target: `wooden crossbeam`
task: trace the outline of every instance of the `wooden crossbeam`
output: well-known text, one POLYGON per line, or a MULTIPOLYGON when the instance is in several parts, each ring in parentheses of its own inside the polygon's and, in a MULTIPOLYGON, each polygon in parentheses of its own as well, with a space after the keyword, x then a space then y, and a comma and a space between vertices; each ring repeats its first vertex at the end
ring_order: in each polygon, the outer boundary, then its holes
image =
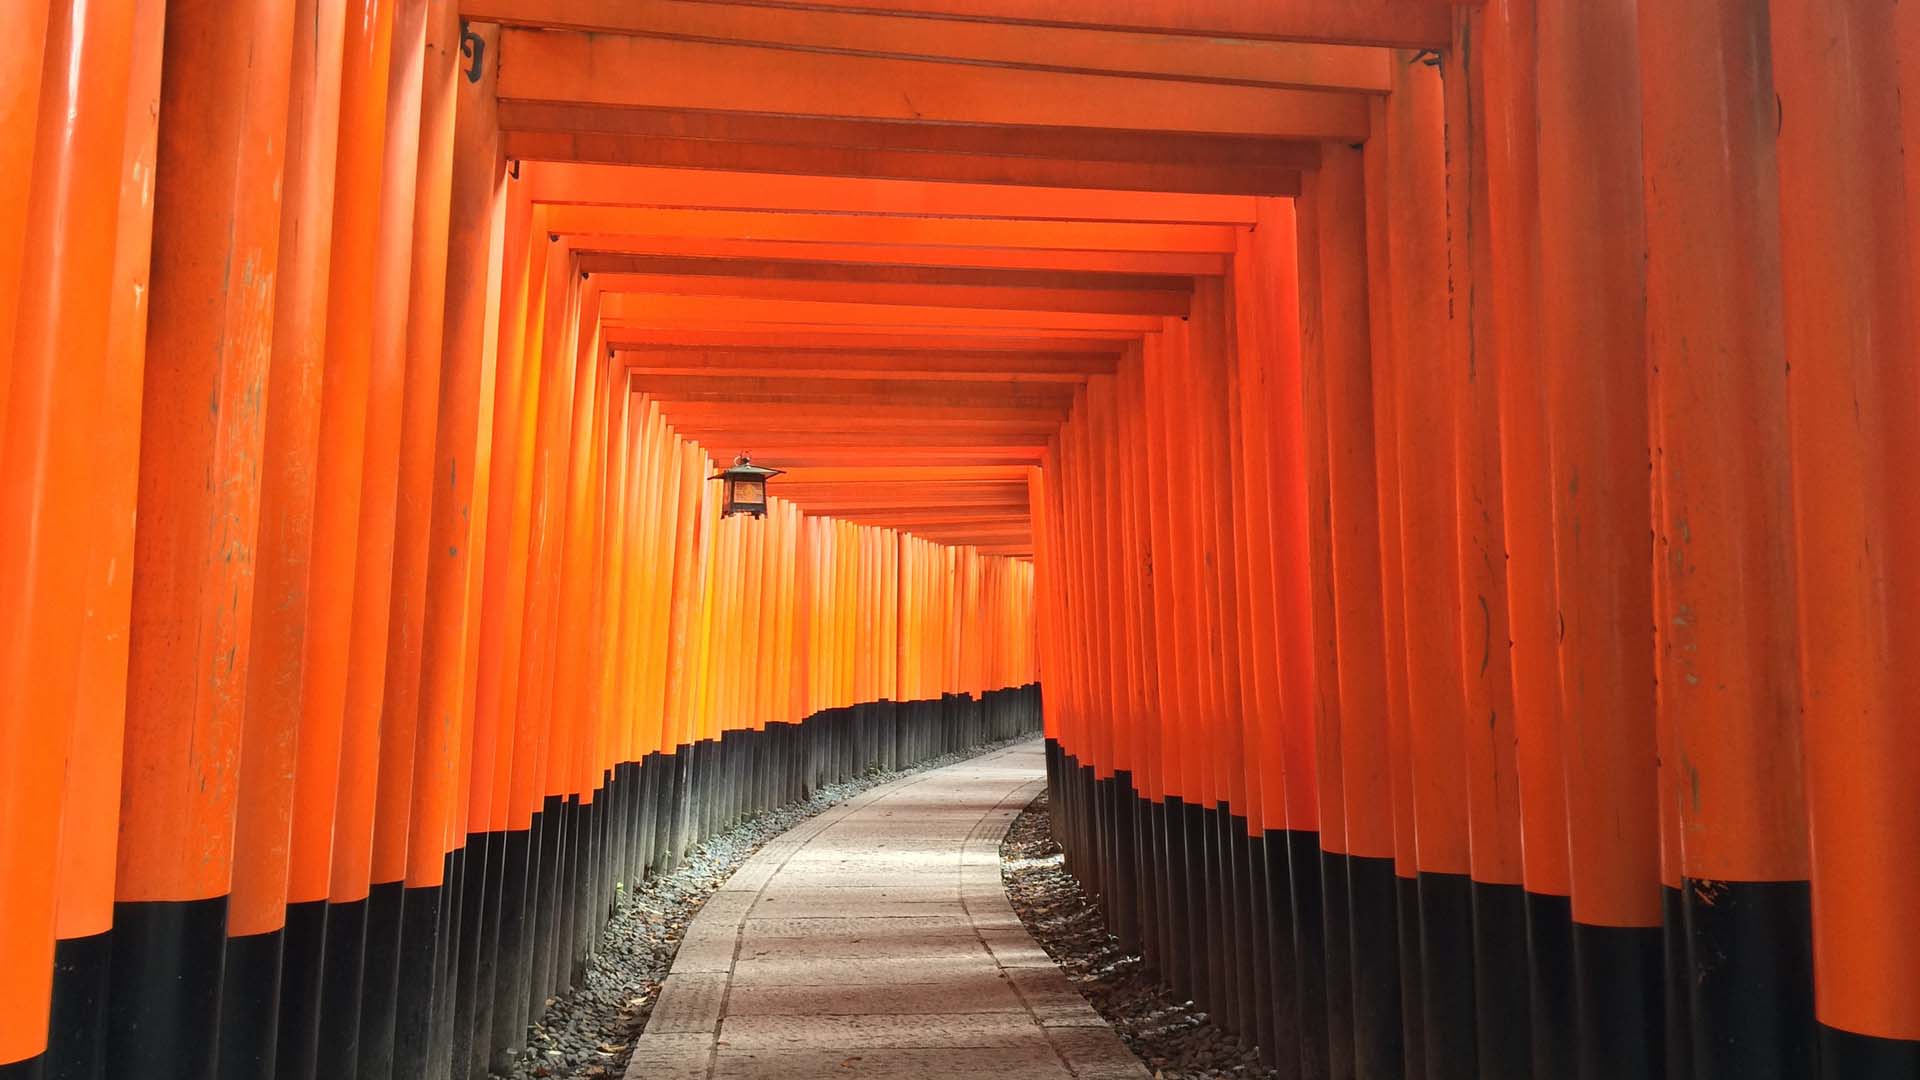
POLYGON ((918 17, 774 6, 683 2, 679 0, 544 0, 536 14, 524 3, 495 0, 465 0, 469 18, 556 29, 606 32, 695 41, 724 41, 843 54, 921 58, 1013 68, 1298 88, 1318 88, 1385 93, 1390 83, 1384 51, 1376 48, 1078 27, 1011 25, 971 19, 918 17))
POLYGON ((730 44, 553 31, 503 30, 498 94, 502 100, 563 101, 617 108, 662 107, 969 124, 1015 124, 1360 141, 1369 135, 1368 98, 1350 93, 959 65, 933 60, 831 54, 730 44))
MULTIPOLYGON (((958 19, 1032 26, 1080 27, 1221 38, 1370 44, 1414 48, 1442 48, 1450 43, 1451 15, 1449 0, 1261 0, 1257 2, 1196 3, 1189 0, 839 0, 782 0, 781 7, 809 11, 850 11, 958 19)), ((490 0, 461 0, 460 11, 469 18, 526 26, 555 26, 556 7, 583 25, 618 26, 619 15, 604 14, 624 6, 625 0, 490 0)))

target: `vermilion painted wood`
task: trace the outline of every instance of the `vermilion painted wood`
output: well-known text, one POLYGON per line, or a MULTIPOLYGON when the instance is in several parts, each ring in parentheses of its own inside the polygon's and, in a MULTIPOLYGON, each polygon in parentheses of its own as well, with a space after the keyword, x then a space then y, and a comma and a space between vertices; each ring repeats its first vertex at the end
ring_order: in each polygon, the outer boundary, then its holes
MULTIPOLYGON (((1232 250, 1232 228, 1224 225, 1146 222, 1100 222, 1014 218, 970 219, 851 213, 770 212, 727 209, 691 209, 557 204, 550 207, 549 226, 555 233, 642 237, 684 237, 699 241, 801 241, 835 244, 886 244, 970 248, 1064 249, 1100 252, 1170 253, 1183 255, 1224 254, 1232 250)), ((671 247, 665 253, 682 253, 671 247)))
POLYGON ((1489 8, 1485 77, 1487 100, 1498 116, 1487 127, 1489 211, 1495 221, 1489 255, 1506 302, 1494 306, 1496 362, 1500 370, 1500 419, 1505 540, 1508 565, 1508 610, 1519 776, 1523 871, 1529 892, 1569 896, 1560 715, 1557 608, 1552 566, 1551 489, 1542 367, 1525 361, 1539 348, 1537 160, 1535 125, 1519 121, 1536 109, 1533 7, 1523 0, 1500 0, 1489 8))
POLYGON ((990 66, 1116 74, 1260 85, 1333 88, 1386 93, 1387 84, 1385 51, 1374 48, 1182 36, 1097 29, 1008 25, 968 19, 898 18, 843 11, 770 9, 664 0, 619 6, 587 0, 534 11, 525 7, 468 16, 504 15, 501 21, 548 28, 637 34, 686 40, 720 40, 858 54, 941 58, 990 66), (529 16, 538 23, 518 23, 529 16))
MULTIPOLYGON (((934 308, 983 309, 1001 312, 1047 312, 1119 315, 1185 315, 1187 296, 1173 291, 1131 291, 969 285, 779 280, 688 274, 594 273, 593 280, 607 292, 654 297, 720 298, 771 301, 765 309, 782 312, 786 301, 803 301, 819 305, 830 314, 847 304, 905 307, 924 312, 934 308)), ((677 314, 704 310, 706 306, 675 299, 668 302, 677 314)), ((1044 325, 1074 325, 1066 321, 1050 321, 1044 325)), ((891 321, 876 317, 871 322, 891 321)))
POLYGON ((1541 139, 1540 192, 1542 220, 1562 223, 1542 233, 1543 349, 1556 360, 1547 367, 1555 478, 1556 563, 1564 632, 1560 653, 1565 720, 1568 799, 1576 921, 1614 927, 1660 926, 1657 810, 1653 774, 1627 764, 1653 754, 1652 662, 1651 627, 1651 545, 1637 519, 1647 511, 1644 362, 1621 363, 1621 358, 1644 356, 1642 254, 1642 229, 1638 102, 1630 79, 1607 86, 1588 65, 1594 35, 1610 35, 1629 45, 1633 21, 1542 3, 1539 19, 1541 139), (1593 126, 1583 152, 1598 153, 1600 136, 1630 156, 1614 159, 1603 183, 1575 165, 1556 119, 1576 114, 1593 126), (1564 272, 1562 257, 1578 257, 1593 267, 1576 278, 1564 272), (1602 409, 1598 395, 1635 403, 1631 409, 1602 409), (1604 230, 1594 220, 1595 213, 1609 219, 1604 230), (1575 546, 1574 516, 1582 523, 1575 546))
POLYGON ((0 1063, 36 1058, 46 1046, 54 940, 59 824, 53 813, 63 800, 61 760, 70 742, 84 614, 72 604, 85 582, 89 518, 86 433, 66 419, 96 410, 108 364, 109 293, 98 284, 112 279, 116 236, 91 216, 119 203, 130 71, 133 4, 99 6, 57 5, 41 18, 28 17, 25 39, 7 51, 7 103, 26 111, 4 116, 10 148, 22 151, 25 176, 12 180, 6 275, 10 351, 0 474, 0 502, 13 526, 0 534, 0 596, 6 600, 0 670, 19 691, 0 707, 0 821, 0 876, 12 916, 0 928, 0 958, 22 974, 0 989, 0 1063), (41 61, 20 51, 40 48, 42 35, 54 76, 41 87, 41 61))
MULTIPOLYGON (((28 163, 34 159, 50 9, 49 4, 27 4, 18 15, 14 34, 0 58, 0 145, 11 160, 28 163)), ((12 342, 20 297, 20 285, 26 262, 27 226, 33 175, 32 168, 17 168, 0 181, 0 237, 0 341, 12 342)), ((0 376, 0 415, 4 415, 10 378, 0 376)), ((0 373, 11 372, 11 355, 0 373)))
MULTIPOLYGON (((512 131, 505 134, 506 151, 517 159, 539 162, 666 167, 790 176, 835 176, 1046 187, 1223 195, 1290 195, 1298 193, 1301 173, 1296 169, 1162 163, 1121 163, 1091 160, 980 155, 886 149, 771 145, 595 132, 512 131)), ((611 126, 614 121, 588 122, 590 126, 611 126)))
POLYGON ((1155 275, 1218 275, 1225 272, 1227 259, 1220 253, 1055 247, 973 247, 905 242, 840 242, 830 239, 796 239, 606 232, 590 229, 573 237, 574 247, 590 258, 605 254, 641 255, 662 258, 711 258, 796 261, 872 267, 1015 269, 1155 275))
POLYGON ((1252 198, 1155 192, 1085 190, 923 182, 856 177, 768 176, 722 171, 558 163, 529 163, 523 167, 535 201, 560 205, 592 205, 673 209, 752 210, 924 217, 1239 225, 1251 224, 1254 206, 1252 198))
MULTIPOLYGON (((408 368, 408 301, 413 277, 415 212, 419 200, 420 139, 428 0, 400 0, 394 14, 374 269, 366 285, 372 293, 364 458, 345 699, 347 729, 375 732, 363 745, 374 753, 342 756, 342 823, 334 861, 335 900, 366 899, 369 886, 405 880, 417 712, 383 716, 389 664, 388 647, 393 611, 408 368)), ((437 369, 438 352, 428 361, 437 369)))
MULTIPOLYGON (((1077 0, 1065 5, 1026 0, 890 0, 850 4, 827 0, 803 0, 787 6, 815 10, 854 10, 922 16, 941 16, 1024 25, 1111 28, 1214 37, 1315 41, 1352 41, 1438 48, 1449 43, 1446 7, 1430 0, 1411 5, 1396 5, 1383 0, 1342 3, 1331 0, 1293 0, 1254 7, 1228 6, 1196 8, 1171 0, 1144 0, 1119 8, 1089 0, 1077 0)), ((518 25, 547 25, 547 7, 516 0, 469 0, 462 10, 518 25)), ((618 15, 599 13, 619 6, 585 0, 569 10, 587 26, 621 25, 618 15)))
POLYGON ((1807 703, 1807 793, 1812 834, 1815 971, 1818 1017, 1828 1028, 1905 1043, 1884 1046, 1890 1072, 1912 1063, 1920 1033, 1920 997, 1913 989, 1920 939, 1911 920, 1883 919, 1886 912, 1910 910, 1920 884, 1912 859, 1892 856, 1913 849, 1917 787, 1903 779, 1894 763, 1911 759, 1914 734, 1901 705, 1913 676, 1914 635, 1902 616, 1914 584, 1904 569, 1914 541, 1912 476, 1899 465, 1910 454, 1913 368, 1913 162, 1893 150, 1914 145, 1912 119, 1890 108, 1913 85, 1910 61, 1920 36, 1911 12, 1795 2, 1770 11, 1775 83, 1786 118, 1778 147, 1786 355, 1793 368, 1790 397, 1802 677, 1807 703), (1874 226, 1905 214, 1905 231, 1874 226), (1843 54, 1824 53, 1821 40, 1840 44, 1843 54), (1825 109, 1837 122, 1811 123, 1825 109))
POLYGON ((127 509, 137 505, 140 417, 151 289, 151 251, 158 108, 163 50, 164 4, 142 0, 134 8, 133 55, 128 88, 105 370, 94 449, 98 465, 84 606, 87 616, 80 647, 72 748, 66 764, 67 784, 60 812, 60 892, 55 935, 63 940, 102 934, 111 929, 127 683, 128 636, 125 631, 130 612, 136 516, 127 509))
MULTIPOLYGON (((1523 878, 1514 697, 1510 652, 1496 644, 1511 640, 1500 440, 1500 381, 1507 375, 1495 338, 1499 288, 1493 275, 1489 124, 1448 124, 1448 161, 1464 192, 1449 204, 1450 262, 1466 267, 1453 279, 1469 300, 1465 313, 1457 309, 1447 347, 1453 359, 1452 389, 1456 408, 1456 507, 1461 607, 1457 615, 1466 722, 1477 736, 1480 717, 1487 717, 1490 737, 1467 740, 1471 875, 1474 882, 1517 886, 1523 878)), ((1484 64, 1465 78, 1446 82, 1446 110, 1449 116, 1489 114, 1484 64)), ((1463 11, 1456 21, 1457 48, 1483 55, 1489 30, 1487 21, 1463 11)))

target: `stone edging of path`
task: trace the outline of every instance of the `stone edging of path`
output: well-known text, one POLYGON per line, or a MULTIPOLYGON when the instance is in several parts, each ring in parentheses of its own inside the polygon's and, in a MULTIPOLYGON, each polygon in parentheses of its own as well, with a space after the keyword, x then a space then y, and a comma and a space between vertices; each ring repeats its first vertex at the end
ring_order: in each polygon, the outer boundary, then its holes
MULTIPOLYGON (((876 786, 810 819, 761 846, 704 905, 689 925, 642 1037, 635 1044, 625 1080, 708 1080, 722 1036, 732 978, 749 915, 762 891, 799 851, 825 830, 868 807, 953 769, 976 768, 1033 747, 1018 743, 1006 749, 876 786)), ((1013 822, 1045 785, 1039 777, 1014 787, 975 823, 962 845, 958 869, 960 902, 972 930, 1068 1072, 1081 1080, 1147 1080, 1150 1074, 1026 930, 1007 897, 1001 873, 1000 844, 1013 822)))

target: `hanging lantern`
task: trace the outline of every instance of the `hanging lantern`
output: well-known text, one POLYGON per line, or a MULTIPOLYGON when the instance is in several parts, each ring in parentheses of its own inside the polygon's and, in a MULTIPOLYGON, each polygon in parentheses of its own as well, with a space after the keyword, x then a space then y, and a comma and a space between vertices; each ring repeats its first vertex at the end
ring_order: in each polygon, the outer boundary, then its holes
POLYGON ((737 513, 748 513, 757 517, 764 516, 767 506, 766 481, 771 477, 781 475, 783 471, 754 465, 747 454, 742 453, 736 459, 733 465, 709 478, 723 481, 723 516, 731 516, 737 513))

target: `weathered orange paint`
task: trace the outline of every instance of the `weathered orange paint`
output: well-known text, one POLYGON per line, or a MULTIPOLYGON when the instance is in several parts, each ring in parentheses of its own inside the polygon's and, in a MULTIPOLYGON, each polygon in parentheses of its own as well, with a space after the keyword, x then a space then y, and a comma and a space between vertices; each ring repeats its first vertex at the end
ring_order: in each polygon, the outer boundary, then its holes
MULTIPOLYGON (((263 933, 282 925, 293 874, 296 791, 303 766, 301 708, 306 674, 307 638, 319 449, 335 184, 347 4, 338 0, 309 0, 295 10, 272 351, 266 390, 267 414, 261 464, 260 520, 235 838, 236 871, 229 915, 229 936, 263 933)), ((330 824, 332 790, 325 811, 330 824)))
POLYGON ((1920 787, 1912 782, 1916 730, 1906 709, 1915 675, 1912 562, 1917 526, 1912 469, 1915 395, 1912 161, 1903 159, 1901 91, 1911 85, 1910 61, 1919 38, 1910 11, 1794 0, 1770 8, 1777 113, 1783 309, 1792 461, 1805 759, 1813 899, 1816 1010, 1822 1023, 1853 1033, 1920 1040, 1920 926, 1894 913, 1912 910, 1920 884, 1914 859, 1920 787))
MULTIPOLYGON (((290 902, 305 902, 332 897, 332 859, 338 842, 365 844, 359 832, 337 835, 335 810, 343 794, 371 801, 371 787, 342 790, 342 762, 349 756, 371 758, 371 727, 345 725, 347 672, 364 459, 368 354, 372 347, 372 298, 369 286, 377 256, 373 241, 379 222, 378 198, 385 145, 387 84, 391 58, 393 6, 389 0, 358 0, 347 6, 330 244, 331 262, 326 314, 325 365, 322 381, 309 579, 309 602, 296 783, 290 902)), ((351 889, 334 899, 354 899, 351 889)))
POLYGON ((86 581, 90 508, 87 434, 74 418, 94 414, 109 366, 110 292, 98 283, 113 280, 116 230, 101 228, 91 215, 120 203, 135 6, 123 4, 52 4, 45 22, 46 80, 36 93, 24 84, 41 73, 40 63, 10 56, 9 103, 38 113, 5 118, 16 149, 32 138, 31 179, 24 191, 24 243, 13 251, 33 262, 21 267, 11 343, 4 425, 0 425, 0 509, 11 526, 0 533, 0 676, 15 690, 0 707, 0 872, 10 916, 0 922, 0 961, 19 974, 0 983, 0 1063, 37 1056, 46 1043, 54 939, 64 756, 69 749, 84 628, 83 612, 73 603, 86 581))
POLYGON ((1556 577, 1564 627, 1560 651, 1573 910, 1576 922, 1617 927, 1660 925, 1659 841, 1654 773, 1645 766, 1655 754, 1647 418, 1639 94, 1631 66, 1597 60, 1612 41, 1633 57, 1631 15, 1542 0, 1539 11, 1540 213, 1555 228, 1542 230, 1542 341, 1552 439, 1556 577))
POLYGON ((128 668, 128 703, 116 897, 120 901, 202 899, 226 895, 230 889, 260 493, 258 478, 265 428, 293 35, 292 9, 265 0, 219 10, 176 7, 169 15, 157 170, 171 178, 156 194, 148 346, 141 418, 140 478, 128 668), (221 200, 200 197, 204 192, 231 193, 221 200))

